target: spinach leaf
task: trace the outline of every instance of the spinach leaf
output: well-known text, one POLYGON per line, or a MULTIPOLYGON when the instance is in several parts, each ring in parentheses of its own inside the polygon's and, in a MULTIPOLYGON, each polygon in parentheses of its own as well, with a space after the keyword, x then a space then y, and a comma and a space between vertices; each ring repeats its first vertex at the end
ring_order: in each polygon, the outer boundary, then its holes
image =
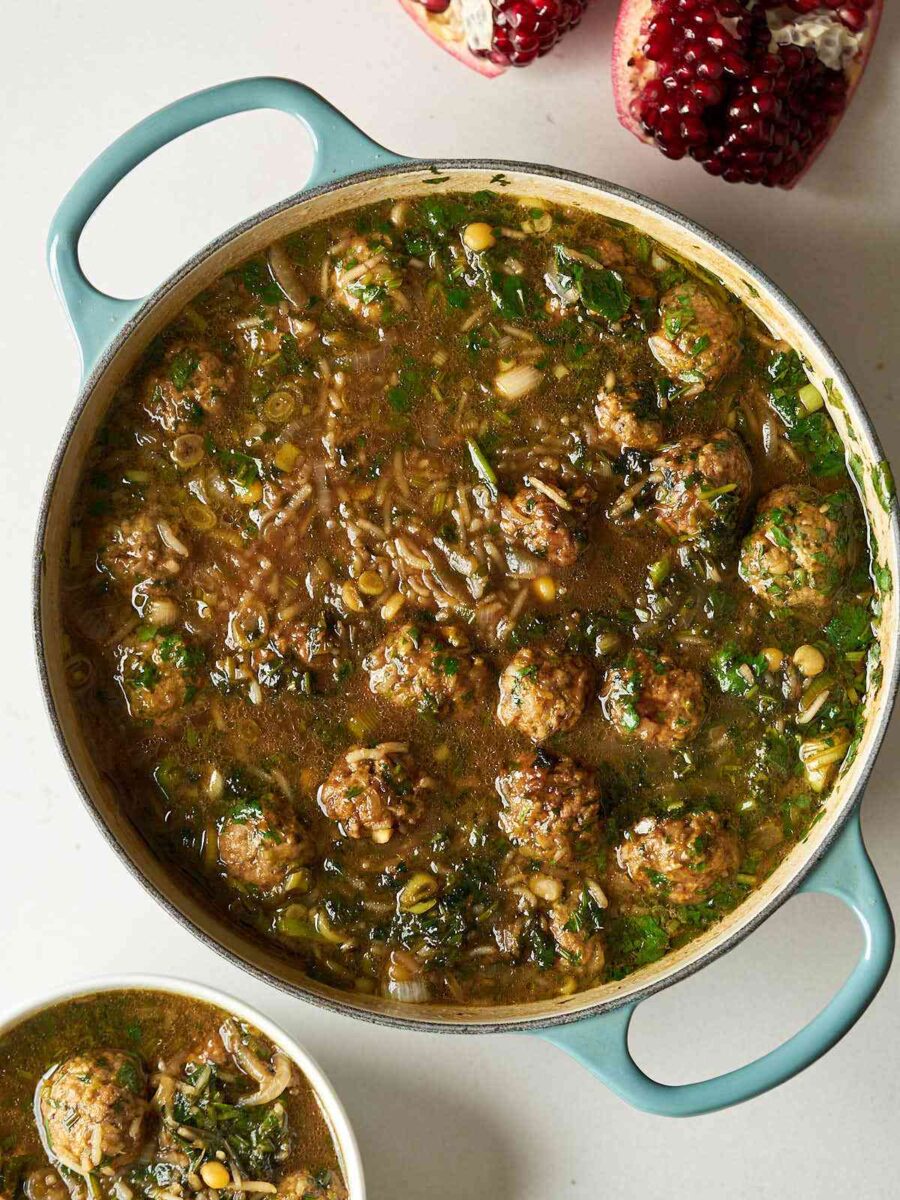
POLYGON ((872 642, 871 617, 868 609, 860 604, 847 603, 839 607, 827 626, 825 632, 829 642, 838 650, 845 653, 864 649, 872 642))
POLYGON ((561 285, 567 289, 575 289, 587 312, 605 317, 611 324, 620 321, 627 313, 632 300, 621 276, 616 271, 600 266, 594 266, 572 257, 565 247, 557 245, 555 249, 556 265, 561 285))
POLYGON ((768 668, 767 660, 762 654, 752 655, 742 653, 734 642, 727 642, 710 660, 710 667, 723 693, 741 696, 749 692, 768 668))

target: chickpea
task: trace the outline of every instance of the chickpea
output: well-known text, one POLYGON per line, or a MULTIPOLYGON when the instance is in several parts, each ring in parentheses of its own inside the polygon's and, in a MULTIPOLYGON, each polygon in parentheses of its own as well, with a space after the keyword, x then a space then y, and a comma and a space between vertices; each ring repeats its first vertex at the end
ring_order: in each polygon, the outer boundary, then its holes
POLYGON ((773 672, 777 671, 782 665, 784 658, 782 651, 776 647, 768 647, 761 651, 762 656, 766 659, 768 665, 768 669, 773 672))
POLYGON ((228 1170, 221 1162, 210 1161, 203 1164, 200 1169, 200 1175, 205 1185, 216 1190, 224 1189, 230 1184, 231 1178, 228 1170))
POLYGON ((824 656, 818 648, 809 644, 803 644, 795 651, 792 661, 802 675, 807 678, 812 678, 822 673, 826 665, 824 656))
POLYGON ((484 222, 474 222, 467 225, 463 233, 463 241, 466 247, 473 252, 478 253, 489 249, 494 246, 495 240, 491 226, 484 222))

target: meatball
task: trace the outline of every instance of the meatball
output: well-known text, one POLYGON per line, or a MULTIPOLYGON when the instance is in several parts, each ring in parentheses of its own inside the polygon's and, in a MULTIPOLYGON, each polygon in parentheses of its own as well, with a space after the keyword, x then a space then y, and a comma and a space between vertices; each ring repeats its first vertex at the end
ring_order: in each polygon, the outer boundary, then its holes
POLYGON ((110 528, 106 541, 99 554, 100 564, 117 583, 138 584, 149 581, 162 582, 178 574, 189 551, 181 539, 180 531, 167 521, 158 519, 148 511, 141 511, 132 518, 123 521, 110 528))
POLYGON ((604 939, 601 935, 584 926, 578 915, 579 902, 577 898, 573 901, 569 900, 558 902, 551 907, 549 925, 561 958, 570 969, 585 974, 595 974, 602 970, 605 964, 604 939))
POLYGON ((594 774, 567 757, 552 755, 542 749, 518 758, 506 773, 497 777, 495 784, 503 805, 499 818, 500 828, 525 856, 553 865, 566 866, 597 849, 600 832, 600 789, 594 774))
POLYGON ((706 700, 702 678, 696 670, 676 666, 668 656, 635 649, 625 659, 622 664, 611 668, 607 674, 601 698, 605 714, 622 735, 639 738, 650 745, 665 749, 672 749, 694 737, 701 727, 706 712, 706 700))
POLYGON ((408 309, 409 303, 402 290, 404 278, 392 251, 390 238, 383 235, 367 238, 354 237, 332 254, 330 278, 334 296, 338 302, 367 321, 377 323, 399 311, 408 309))
POLYGON ((313 1172, 301 1170, 290 1173, 279 1183, 276 1200, 348 1200, 348 1192, 342 1180, 336 1172, 328 1169, 313 1172))
POLYGON ((162 367, 149 375, 144 384, 143 406, 149 416, 168 433, 180 433, 197 427, 202 421, 205 414, 215 414, 220 410, 222 401, 234 386, 234 371, 212 351, 194 343, 180 343, 170 347, 166 353, 162 367))
POLYGON ((741 856, 739 840, 716 812, 701 812, 684 816, 661 819, 645 818, 626 834, 616 853, 619 865, 641 890, 677 904, 689 904, 701 900, 715 884, 737 870, 741 856))
POLYGON ((80 1172, 91 1172, 101 1165, 122 1166, 133 1160, 141 1149, 144 1122, 148 1111, 146 1078, 142 1064, 133 1054, 111 1049, 101 1049, 73 1056, 58 1066, 41 1087, 40 1108, 48 1145, 54 1155, 66 1166, 80 1172))
POLYGON ((293 868, 310 862, 313 855, 313 846, 295 815, 286 804, 274 797, 268 797, 262 801, 242 805, 226 818, 220 828, 218 839, 219 858, 231 878, 264 890, 276 888, 293 868))
POLYGON ((554 566, 567 567, 574 564, 582 549, 584 540, 577 504, 585 498, 579 497, 570 499, 562 489, 536 477, 530 477, 513 498, 502 497, 500 507, 500 529, 510 543, 522 545, 534 555, 554 566))
POLYGON ((732 536, 749 496, 752 480, 752 467, 741 440, 730 430, 722 430, 706 440, 701 436, 692 435, 665 449, 652 463, 653 470, 659 477, 655 491, 654 512, 660 524, 679 539, 720 542, 732 536))
POLYGON ((490 672, 484 657, 472 653, 470 641, 462 629, 454 625, 442 625, 429 629, 408 623, 394 632, 364 660, 371 691, 403 707, 413 707, 423 714, 441 717, 465 713, 485 696, 490 682, 490 672))
POLYGON ((303 676, 307 671, 319 677, 335 678, 348 647, 345 627, 341 621, 335 620, 328 614, 317 620, 293 618, 276 623, 267 644, 253 651, 251 661, 260 683, 271 688, 285 687, 291 691, 303 690, 306 685, 303 676))
POLYGON ((601 445, 609 452, 619 456, 625 449, 655 450, 663 440, 663 425, 657 405, 655 395, 643 388, 630 387, 620 390, 599 390, 595 410, 601 445))
POLYGON ((695 392, 714 387, 735 365, 739 356, 741 324, 735 311, 721 299, 695 280, 689 279, 668 289, 660 298, 659 311, 661 321, 660 330, 647 340, 650 350, 669 375, 693 385, 690 391, 695 392))
POLYGON ((777 607, 824 608, 842 581, 848 566, 851 539, 845 497, 839 493, 826 497, 809 487, 788 485, 773 490, 759 504, 753 529, 743 542, 739 566, 740 576, 754 592, 777 607))
POLYGON ((405 743, 383 743, 371 749, 355 746, 339 757, 318 793, 318 804, 325 816, 339 824, 346 836, 357 839, 367 836, 380 845, 388 842, 396 831, 405 833, 416 825, 423 816, 427 794, 434 786, 434 781, 421 775, 405 743))
POLYGON ((137 635, 119 646, 117 679, 124 693, 132 718, 154 722, 169 721, 192 699, 198 689, 199 679, 197 672, 203 656, 196 647, 190 646, 179 634, 156 635, 144 639, 137 635))
POLYGON ((585 708, 591 675, 589 664, 578 655, 560 652, 547 645, 520 649, 501 674, 499 686, 501 692, 496 714, 502 725, 514 728, 535 742, 542 742, 561 732, 572 729, 578 722, 585 708))

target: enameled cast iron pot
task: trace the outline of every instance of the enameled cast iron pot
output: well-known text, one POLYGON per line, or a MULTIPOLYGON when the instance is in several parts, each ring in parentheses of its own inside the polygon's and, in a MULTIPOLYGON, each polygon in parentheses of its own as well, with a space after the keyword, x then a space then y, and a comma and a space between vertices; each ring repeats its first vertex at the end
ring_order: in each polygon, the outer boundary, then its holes
POLYGON ((312 1088, 337 1150, 338 1158, 351 1200, 367 1200, 361 1157, 357 1142, 345 1110, 332 1085, 309 1053, 269 1019, 242 1001, 205 985, 168 977, 151 975, 106 976, 108 977, 58 987, 49 995, 0 1015, 0 1038, 26 1021, 63 1003, 113 991, 154 991, 208 1003, 252 1025, 297 1066, 312 1088))
POLYGON ((81 348, 83 384, 50 474, 40 519, 35 584, 35 627, 44 691, 55 728, 74 779, 103 832, 141 881, 172 914, 210 945, 259 976, 297 995, 337 1011, 406 1028, 462 1032, 533 1031, 567 1050, 624 1099, 650 1112, 685 1116, 733 1105, 778 1085, 815 1061, 847 1032, 874 998, 890 966, 894 937, 890 911, 862 842, 857 807, 888 722, 898 682, 898 515, 878 437, 841 366, 812 327, 768 278, 715 237, 654 201, 606 182, 542 166, 498 161, 413 161, 378 146, 312 90, 287 79, 255 78, 220 85, 180 100, 140 123, 106 150, 85 172, 63 201, 53 222, 49 243, 49 268, 81 348), (294 229, 382 198, 488 188, 502 172, 512 194, 539 196, 634 224, 653 238, 713 272, 775 332, 803 353, 820 388, 829 380, 829 411, 862 462, 862 492, 878 554, 895 583, 886 600, 880 633, 883 673, 869 700, 867 726, 854 762, 846 764, 821 819, 768 880, 734 912, 692 943, 624 979, 569 997, 536 1003, 471 1009, 449 1006, 403 1006, 393 1001, 338 992, 306 978, 299 967, 226 923, 168 873, 122 810, 112 788, 91 760, 64 677, 59 614, 60 568, 68 535, 68 514, 83 457, 118 384, 157 332, 197 293, 236 263, 294 229), (809 1025, 769 1055, 721 1077, 683 1086, 661 1085, 643 1073, 628 1054, 627 1031, 637 1003, 696 970, 736 944, 797 890, 831 893, 852 908, 864 931, 865 948, 853 972, 830 1003, 809 1025), (115 300, 91 287, 78 264, 78 241, 89 216, 117 183, 151 153, 185 132, 232 113, 261 108, 282 110, 300 119, 314 140, 314 167, 304 190, 217 238, 143 301, 115 300))

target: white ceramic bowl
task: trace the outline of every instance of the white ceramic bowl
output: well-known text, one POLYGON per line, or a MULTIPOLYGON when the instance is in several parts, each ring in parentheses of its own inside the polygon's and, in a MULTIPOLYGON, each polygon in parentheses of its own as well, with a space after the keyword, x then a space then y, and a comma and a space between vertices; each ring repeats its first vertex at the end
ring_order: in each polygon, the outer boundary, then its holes
POLYGON ((132 975, 109 976, 62 986, 36 1000, 0 1015, 0 1037, 26 1020, 61 1003, 99 993, 118 991, 159 991, 206 1002, 240 1018, 256 1028, 296 1064, 313 1089, 335 1144, 350 1200, 366 1200, 366 1190, 360 1152, 346 1112, 332 1085, 317 1063, 304 1048, 267 1017, 243 1001, 205 985, 164 976, 132 975))

